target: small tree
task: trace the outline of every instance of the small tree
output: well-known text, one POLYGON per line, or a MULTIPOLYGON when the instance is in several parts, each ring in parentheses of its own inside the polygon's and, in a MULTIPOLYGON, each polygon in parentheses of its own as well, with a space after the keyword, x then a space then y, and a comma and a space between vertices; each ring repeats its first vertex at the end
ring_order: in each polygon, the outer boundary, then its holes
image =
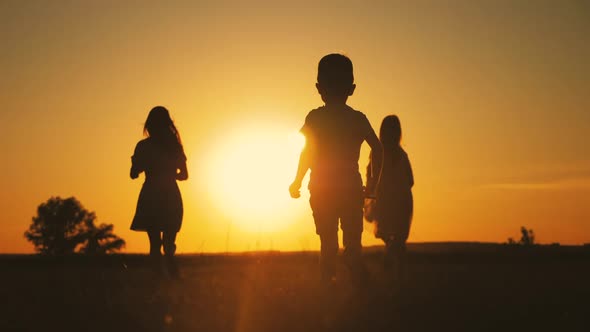
POLYGON ((95 213, 87 211, 74 197, 63 199, 59 197, 51 197, 48 201, 38 206, 37 215, 33 217, 31 225, 24 235, 35 246, 35 250, 43 254, 52 255, 63 255, 78 252, 91 254, 116 252, 124 246, 125 242, 113 233, 113 225, 102 224, 97 227, 94 223, 96 219, 95 213))

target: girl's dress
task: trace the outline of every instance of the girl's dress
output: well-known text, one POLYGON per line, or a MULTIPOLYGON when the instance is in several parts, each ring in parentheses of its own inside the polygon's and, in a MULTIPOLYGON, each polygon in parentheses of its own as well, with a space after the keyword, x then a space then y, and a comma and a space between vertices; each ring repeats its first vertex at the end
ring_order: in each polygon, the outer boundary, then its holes
POLYGON ((397 146, 392 149, 384 149, 382 170, 380 179, 377 190, 377 198, 375 236, 386 241, 394 239, 405 243, 408 237, 413 213, 413 198, 411 189, 414 183, 413 174, 407 153, 401 147, 397 146))
POLYGON ((184 153, 180 147, 175 150, 164 146, 152 138, 148 137, 137 144, 132 160, 132 168, 141 171, 145 171, 145 180, 140 193, 134 218, 130 228, 136 231, 149 231, 178 232, 181 227, 183 212, 183 201, 176 180, 177 171, 186 160, 184 153))

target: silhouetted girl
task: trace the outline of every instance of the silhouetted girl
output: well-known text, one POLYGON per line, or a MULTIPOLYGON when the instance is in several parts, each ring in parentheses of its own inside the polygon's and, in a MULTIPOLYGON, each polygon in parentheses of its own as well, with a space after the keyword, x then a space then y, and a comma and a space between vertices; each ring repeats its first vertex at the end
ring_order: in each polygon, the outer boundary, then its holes
POLYGON ((131 227, 134 231, 147 231, 150 244, 150 253, 154 266, 158 271, 162 271, 161 248, 163 244, 165 256, 165 266, 168 273, 174 277, 178 276, 178 268, 174 259, 176 234, 180 230, 183 216, 183 205, 181 195, 176 181, 188 179, 186 159, 179 134, 166 108, 161 106, 156 106, 150 111, 144 126, 144 135, 148 137, 140 141, 136 146, 132 160, 130 175, 131 179, 136 179, 141 172, 145 172, 145 181, 140 192, 135 215, 131 227))
MULTIPOLYGON (((398 117, 394 115, 388 115, 382 122, 380 130, 380 137, 383 147, 382 169, 378 186, 376 191, 377 195, 377 202, 375 218, 375 236, 383 240, 386 246, 385 267, 390 268, 394 265, 399 278, 404 273, 405 265, 406 241, 408 237, 413 213, 413 198, 411 189, 414 183, 413 175, 408 155, 400 145, 401 139, 401 125, 398 117)), ((371 176, 371 165, 369 164, 367 177, 371 176)))

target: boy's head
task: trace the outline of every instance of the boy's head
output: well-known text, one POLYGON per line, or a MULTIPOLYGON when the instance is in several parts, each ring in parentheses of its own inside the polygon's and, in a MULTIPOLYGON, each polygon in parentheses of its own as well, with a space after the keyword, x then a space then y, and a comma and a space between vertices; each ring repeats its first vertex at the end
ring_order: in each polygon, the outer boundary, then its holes
POLYGON ((347 97, 353 94, 355 88, 352 62, 349 58, 341 54, 330 54, 323 57, 320 61, 318 67, 318 73, 316 86, 323 99, 329 98, 330 99, 337 98, 346 100, 347 97))

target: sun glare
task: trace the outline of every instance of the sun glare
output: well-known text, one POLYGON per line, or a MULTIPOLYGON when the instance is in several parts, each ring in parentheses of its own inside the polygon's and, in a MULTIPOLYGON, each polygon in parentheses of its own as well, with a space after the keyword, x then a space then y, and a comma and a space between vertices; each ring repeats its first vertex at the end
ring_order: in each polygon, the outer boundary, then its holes
POLYGON ((304 144, 304 139, 302 134, 267 128, 254 128, 232 136, 215 150, 214 157, 209 163, 210 167, 206 175, 210 193, 215 202, 217 210, 245 231, 260 232, 272 232, 284 228, 293 222, 295 217, 293 208, 294 204, 288 193, 288 187, 294 176, 296 171, 299 154, 304 144))

